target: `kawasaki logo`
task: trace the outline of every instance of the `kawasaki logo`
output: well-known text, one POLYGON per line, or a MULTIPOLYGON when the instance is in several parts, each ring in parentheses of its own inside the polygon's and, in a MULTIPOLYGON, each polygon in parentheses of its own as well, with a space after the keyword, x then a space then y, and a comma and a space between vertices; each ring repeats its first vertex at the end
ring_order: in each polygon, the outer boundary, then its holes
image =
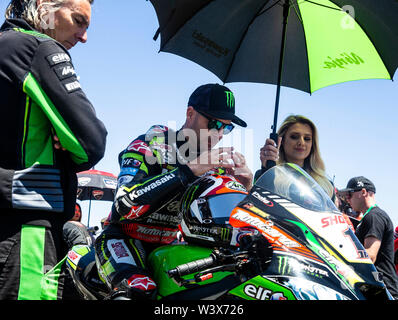
POLYGON ((157 180, 156 180, 148 185, 145 186, 138 190, 134 190, 133 192, 129 194, 130 198, 133 200, 138 197, 162 185, 168 181, 173 178, 175 178, 175 176, 173 173, 169 173, 169 174, 164 176, 161 178, 157 180))
POLYGON ((233 108, 235 105, 235 101, 233 93, 230 91, 225 91, 227 100, 227 105, 229 108, 233 108))
POLYGON ((340 57, 334 58, 333 58, 329 56, 326 58, 329 60, 324 61, 325 66, 324 64, 323 68, 328 69, 332 69, 336 68, 345 69, 348 67, 346 66, 355 65, 353 64, 358 65, 365 62, 362 58, 353 52, 349 54, 344 52, 340 54, 340 57))

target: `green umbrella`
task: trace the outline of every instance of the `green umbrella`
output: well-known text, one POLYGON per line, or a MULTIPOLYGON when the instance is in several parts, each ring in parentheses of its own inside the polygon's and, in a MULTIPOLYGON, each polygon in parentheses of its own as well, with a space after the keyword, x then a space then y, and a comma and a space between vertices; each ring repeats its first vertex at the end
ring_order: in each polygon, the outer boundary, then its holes
POLYGON ((392 79, 398 64, 398 0, 392 0, 218 0, 150 0, 158 15, 159 29, 154 39, 161 35, 160 51, 173 53, 193 61, 214 73, 225 83, 242 82, 268 83, 277 85, 272 138, 276 138, 276 129, 281 85, 312 93, 326 86, 354 80, 369 79, 392 79))

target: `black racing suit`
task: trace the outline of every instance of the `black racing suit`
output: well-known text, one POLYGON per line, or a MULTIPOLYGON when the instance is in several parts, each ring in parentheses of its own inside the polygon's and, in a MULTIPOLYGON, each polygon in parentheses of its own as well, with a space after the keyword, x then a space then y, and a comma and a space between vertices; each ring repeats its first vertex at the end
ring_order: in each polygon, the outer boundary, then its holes
POLYGON ((43 276, 43 264, 50 269, 65 253, 61 250, 62 238, 62 226, 74 215, 77 187, 76 172, 91 168, 103 157, 107 132, 102 122, 98 120, 94 109, 82 90, 68 51, 59 43, 53 39, 32 29, 23 19, 11 19, 5 21, 0 30, 0 158, 0 299, 39 299, 42 293, 31 289, 39 287, 43 276), (56 135, 65 151, 55 149, 53 137, 56 135), (34 252, 33 248, 41 248, 34 252))
POLYGON ((178 134, 164 126, 157 125, 151 127, 146 134, 140 136, 131 142, 127 148, 119 154, 120 173, 118 177, 118 187, 108 225, 96 241, 97 265, 101 275, 111 289, 125 290, 128 294, 136 294, 145 296, 154 294, 156 285, 146 268, 146 256, 154 249, 164 244, 169 244, 176 240, 180 219, 178 214, 181 197, 187 186, 197 178, 186 164, 187 161, 197 157, 196 151, 190 155, 182 154, 178 151, 184 141, 177 141, 178 134))

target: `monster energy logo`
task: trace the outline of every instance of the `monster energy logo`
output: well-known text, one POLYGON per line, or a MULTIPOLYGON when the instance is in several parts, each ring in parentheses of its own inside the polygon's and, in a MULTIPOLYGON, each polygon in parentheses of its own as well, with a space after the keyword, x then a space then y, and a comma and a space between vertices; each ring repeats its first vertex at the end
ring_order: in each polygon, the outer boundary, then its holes
POLYGON ((227 105, 229 108, 233 108, 235 105, 235 99, 233 93, 230 91, 225 91, 227 100, 227 105))
POLYGON ((289 258, 287 257, 282 256, 278 256, 278 262, 279 266, 278 267, 278 273, 281 275, 289 274, 291 271, 291 267, 289 262, 289 258))
POLYGON ((346 69, 346 66, 353 65, 355 64, 358 65, 362 63, 365 63, 363 59, 355 53, 351 52, 351 54, 344 53, 340 53, 340 57, 334 58, 333 58, 329 56, 327 57, 328 61, 324 61, 325 64, 323 68, 328 69, 332 69, 337 68, 346 69))
POLYGON ((322 278, 324 276, 328 276, 328 272, 319 268, 313 267, 312 265, 300 262, 295 259, 283 256, 278 256, 278 271, 280 275, 290 274, 292 271, 297 272, 304 272, 309 275, 316 277, 322 278))
POLYGON ((221 239, 222 241, 226 241, 229 240, 230 236, 230 229, 228 228, 222 228, 221 231, 221 239))

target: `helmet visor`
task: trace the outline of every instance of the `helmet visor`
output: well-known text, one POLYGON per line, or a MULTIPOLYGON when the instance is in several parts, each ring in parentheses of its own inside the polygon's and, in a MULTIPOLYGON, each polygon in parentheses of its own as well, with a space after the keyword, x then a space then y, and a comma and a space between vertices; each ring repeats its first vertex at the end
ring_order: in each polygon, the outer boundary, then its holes
POLYGON ((229 218, 232 211, 247 195, 243 193, 227 193, 223 194, 217 195, 208 199, 208 205, 214 222, 219 223, 224 223, 229 221, 229 218))

